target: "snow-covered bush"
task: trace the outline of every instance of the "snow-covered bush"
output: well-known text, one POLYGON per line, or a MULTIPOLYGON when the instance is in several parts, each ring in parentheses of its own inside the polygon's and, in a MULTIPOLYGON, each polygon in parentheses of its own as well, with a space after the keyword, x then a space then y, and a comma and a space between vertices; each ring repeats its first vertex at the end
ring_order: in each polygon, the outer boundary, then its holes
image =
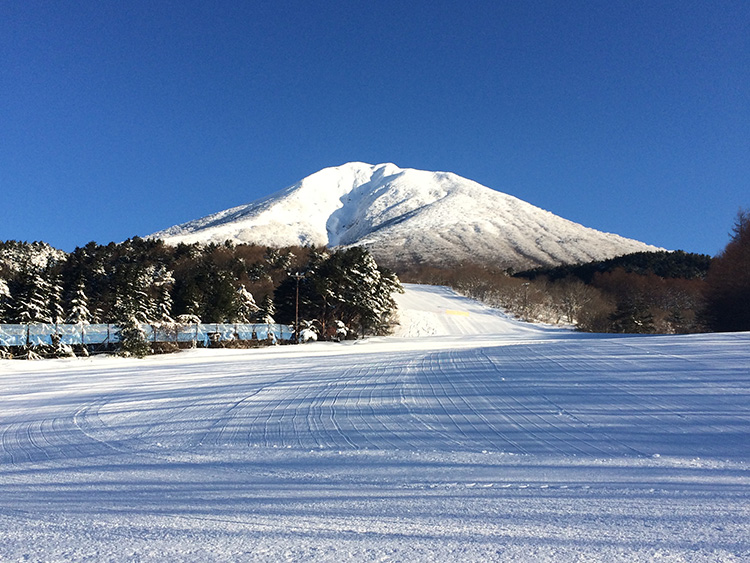
POLYGON ((297 340, 300 343, 315 341, 319 340, 320 332, 319 323, 314 320, 300 320, 299 334, 297 340))
POLYGON ((151 345, 147 339, 146 334, 140 322, 132 315, 119 325, 120 343, 120 353, 125 356, 142 357, 151 354, 151 345))
POLYGON ((337 341, 346 339, 350 332, 349 330, 343 322, 339 320, 334 322, 335 330, 334 336, 337 341))

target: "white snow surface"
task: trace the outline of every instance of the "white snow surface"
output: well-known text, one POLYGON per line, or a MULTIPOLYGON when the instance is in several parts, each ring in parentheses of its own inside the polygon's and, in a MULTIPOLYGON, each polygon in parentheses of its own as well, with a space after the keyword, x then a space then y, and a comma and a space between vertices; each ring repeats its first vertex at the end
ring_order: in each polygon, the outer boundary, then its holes
POLYGON ((400 335, 339 344, 320 343, 255 350, 196 350, 142 360, 102 357, 45 361, 0 361, 0 561, 628 561, 750 561, 750 333, 673 336, 588 335, 524 324, 439 287, 408 286, 399 300, 402 309, 400 335))
POLYGON ((588 228, 557 216, 514 197, 494 190, 452 173, 402 169, 393 164, 352 163, 324 169, 283 190, 256 202, 237 207, 155 233, 151 237, 164 239, 168 243, 222 242, 249 243, 279 247, 294 245, 343 246, 364 245, 380 259, 440 263, 448 261, 492 261, 495 265, 522 268, 538 265, 553 265, 601 260, 633 252, 659 250, 644 243, 588 228))

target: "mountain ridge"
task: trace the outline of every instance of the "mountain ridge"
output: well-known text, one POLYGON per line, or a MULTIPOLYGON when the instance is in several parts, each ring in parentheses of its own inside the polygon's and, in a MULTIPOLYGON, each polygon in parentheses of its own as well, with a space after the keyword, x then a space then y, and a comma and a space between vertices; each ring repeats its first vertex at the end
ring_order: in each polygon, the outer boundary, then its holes
POLYGON ((442 264, 470 261, 488 261, 513 269, 578 263, 604 259, 633 252, 662 250, 654 246, 580 225, 516 198, 452 173, 400 168, 393 163, 373 164, 351 162, 335 167, 325 168, 269 196, 154 233, 148 238, 162 238, 168 243, 217 242, 253 243, 275 247, 309 245, 334 247, 360 245, 367 247, 377 258, 389 262, 409 262, 442 264))

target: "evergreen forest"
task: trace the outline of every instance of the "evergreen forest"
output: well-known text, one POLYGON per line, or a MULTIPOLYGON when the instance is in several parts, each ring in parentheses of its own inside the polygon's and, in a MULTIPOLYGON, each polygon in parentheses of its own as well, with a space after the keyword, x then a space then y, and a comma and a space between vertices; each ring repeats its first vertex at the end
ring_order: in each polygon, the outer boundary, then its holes
POLYGON ((135 237, 124 242, 101 245, 92 242, 67 254, 53 249, 44 243, 0 242, 0 323, 110 323, 120 325, 186 323, 298 323, 324 340, 387 332, 395 305, 391 295, 402 288, 393 272, 379 267, 367 251, 357 247, 332 251, 314 247, 266 248, 253 245, 215 244, 167 245, 160 241, 135 237))

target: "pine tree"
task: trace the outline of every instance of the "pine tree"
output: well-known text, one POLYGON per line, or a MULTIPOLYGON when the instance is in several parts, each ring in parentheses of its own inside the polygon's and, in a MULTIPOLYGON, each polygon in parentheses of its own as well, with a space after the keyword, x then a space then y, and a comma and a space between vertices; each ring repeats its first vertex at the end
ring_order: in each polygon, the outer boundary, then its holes
POLYGON ((156 275, 154 285, 156 286, 158 293, 154 309, 151 316, 155 323, 162 324, 172 324, 175 322, 172 316, 173 302, 171 294, 172 288, 175 280, 171 271, 163 270, 156 275))
POLYGON ((363 335, 372 332, 381 333, 387 330, 388 317, 395 306, 392 296, 393 292, 402 290, 396 275, 386 270, 381 271, 374 259, 366 249, 359 247, 354 247, 336 252, 322 264, 318 272, 322 279, 319 285, 334 318, 325 318, 327 326, 333 320, 342 320, 350 327, 358 329, 363 335))
POLYGON ((154 322, 161 324, 170 324, 174 322, 174 320, 171 315, 172 309, 172 300, 169 286, 163 285, 159 289, 159 294, 156 303, 156 308, 153 315, 154 322))
POLYGON ((154 303, 149 296, 148 291, 151 277, 142 265, 135 264, 116 271, 116 286, 115 301, 110 315, 118 326, 120 338, 120 352, 128 356, 142 357, 151 353, 151 348, 142 325, 150 322, 151 315, 155 308, 154 303))
POLYGON ((128 321, 131 317, 140 323, 150 323, 152 315, 156 307, 149 294, 150 284, 150 276, 141 265, 130 265, 116 270, 113 281, 114 291, 114 303, 111 309, 110 315, 111 320, 118 324, 128 321))
POLYGON ((49 279, 48 286, 48 308, 50 315, 51 322, 55 324, 60 324, 65 322, 65 315, 63 305, 63 290, 61 277, 59 273, 54 273, 48 270, 45 276, 49 279))
POLYGON ((86 325, 90 324, 92 317, 88 307, 88 298, 85 291, 85 282, 81 279, 78 283, 70 303, 70 312, 65 322, 72 324, 86 325))
POLYGON ((199 283, 196 279, 192 278, 188 279, 182 278, 178 278, 175 282, 173 290, 173 311, 177 314, 178 318, 184 315, 189 315, 201 318, 203 314, 204 291, 201 290, 199 283))
POLYGON ((264 258, 271 268, 285 270, 290 267, 292 260, 295 256, 291 251, 284 253, 278 250, 268 247, 264 258))
POLYGON ((260 307, 257 313, 257 320, 262 323, 270 325, 271 324, 275 324, 274 316, 276 312, 273 300, 270 294, 267 294, 264 298, 260 307))
POLYGON ((244 285, 240 285, 236 290, 235 301, 235 307, 234 322, 243 323, 250 323, 255 317, 259 309, 251 293, 246 289, 244 285))
POLYGON ((236 292, 232 278, 227 272, 216 269, 212 271, 207 280, 207 287, 210 289, 204 294, 205 302, 205 317, 211 322, 233 322, 236 309, 236 303, 235 296, 236 292))
POLYGON ((613 332, 620 333, 643 334, 654 332, 654 321, 653 316, 648 307, 642 301, 635 299, 626 299, 619 302, 616 310, 610 317, 613 332))
POLYGON ((119 323, 120 347, 120 352, 124 355, 137 357, 141 358, 151 353, 151 346, 147 339, 146 334, 135 315, 130 315, 119 323))
POLYGON ((367 250, 359 246, 335 252, 307 271, 306 275, 298 280, 291 275, 278 286, 274 297, 280 316, 286 322, 294 321, 298 291, 300 319, 317 319, 322 327, 322 334, 329 336, 338 329, 337 321, 341 321, 348 327, 363 334, 386 332, 388 325, 389 317, 395 306, 392 296, 393 291, 402 291, 398 278, 388 270, 381 270, 367 250))
POLYGON ((289 274, 274 290, 273 303, 275 311, 274 316, 280 323, 294 324, 299 311, 299 318, 319 318, 322 322, 325 318, 326 303, 324 298, 313 279, 314 272, 307 272, 307 274, 298 278, 289 274))
POLYGON ((6 323, 7 319, 6 315, 10 304, 11 298, 10 288, 7 283, 4 279, 0 278, 0 323, 6 323))
POLYGON ((132 299, 135 305, 134 318, 143 323, 148 323, 152 322, 152 315, 156 307, 154 302, 151 298, 149 294, 150 281, 146 275, 142 274, 138 276, 133 287, 132 299))
POLYGON ((21 324, 52 323, 52 318, 49 310, 50 292, 50 287, 42 274, 35 269, 27 266, 23 268, 16 280, 14 295, 16 296, 13 317, 16 322, 21 324))

